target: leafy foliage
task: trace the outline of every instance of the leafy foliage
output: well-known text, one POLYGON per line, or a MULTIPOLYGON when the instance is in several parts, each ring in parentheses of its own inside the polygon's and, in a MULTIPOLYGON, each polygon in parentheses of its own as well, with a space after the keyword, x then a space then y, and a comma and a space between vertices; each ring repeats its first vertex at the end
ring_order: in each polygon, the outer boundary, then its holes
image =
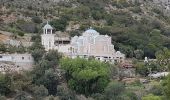
POLYGON ((164 69, 170 68, 170 50, 166 48, 165 48, 161 50, 157 52, 156 51, 156 56, 158 60, 158 62, 162 67, 163 65, 164 69))
POLYGON ((106 88, 105 91, 106 99, 108 100, 112 99, 110 100, 117 100, 121 99, 122 95, 122 92, 123 94, 125 90, 125 86, 121 83, 115 82, 110 83, 106 88))
POLYGON ((0 74, 0 94, 5 95, 9 94, 11 91, 11 87, 10 89, 11 85, 11 78, 7 75, 0 74))
POLYGON ((69 87, 74 90, 78 93, 82 94, 89 95, 93 93, 97 93, 102 92, 107 85, 109 81, 108 76, 108 65, 104 63, 98 61, 92 60, 87 60, 79 58, 73 59, 65 58, 61 60, 61 66, 66 72, 66 78, 68 81, 69 87))
MULTIPOLYGON (((152 71, 163 71, 168 69, 169 65, 169 51, 170 47, 169 30, 169 26, 170 18, 163 16, 162 12, 156 8, 148 9, 143 9, 146 5, 140 6, 139 0, 132 0, 133 2, 125 0, 73 0, 61 1, 58 3, 48 0, 35 0, 33 4, 30 0, 10 0, 10 2, 5 2, 5 0, 1 0, 3 5, 7 10, 7 14, 4 10, 1 14, 6 16, 13 15, 25 17, 25 19, 20 18, 15 23, 3 23, 7 20, 2 20, 0 23, 0 28, 13 33, 15 39, 18 35, 23 36, 27 33, 36 33, 40 32, 39 27, 43 27, 41 25, 42 21, 52 19, 50 23, 58 31, 66 31, 66 27, 70 27, 70 21, 80 25, 80 28, 77 28, 68 32, 71 36, 80 35, 83 31, 91 26, 103 35, 108 35, 112 37, 112 41, 115 46, 116 50, 120 50, 121 52, 125 53, 128 58, 132 58, 134 57, 139 60, 143 59, 146 56, 150 58, 157 58, 159 65, 156 63, 147 64, 141 63, 136 63, 136 72, 145 77, 149 74, 148 68, 152 68, 152 71)), ((66 100, 70 99, 75 100, 76 96, 75 91, 79 94, 85 94, 86 96, 93 95, 94 99, 99 100, 137 100, 135 94, 130 91, 126 90, 125 85, 118 82, 112 82, 108 85, 109 81, 119 73, 115 73, 117 69, 108 67, 110 65, 93 60, 77 59, 71 59, 63 58, 61 61, 61 66, 65 71, 65 77, 70 89, 67 89, 58 87, 59 83, 58 71, 59 62, 61 55, 54 51, 46 52, 40 42, 40 35, 36 35, 32 37, 32 41, 35 42, 29 49, 36 62, 36 64, 32 72, 27 75, 14 75, 0 76, 0 91, 1 95, 6 95, 12 92, 17 92, 14 99, 18 100, 22 99, 29 100, 29 93, 32 94, 33 98, 42 100, 46 95, 58 95, 59 99, 66 100)), ((154 95, 148 95, 143 98, 145 100, 161 100, 158 96, 162 96, 162 87, 156 85, 149 90, 154 95)), ((21 53, 28 51, 21 46, 19 47, 7 46, 0 43, 0 52, 5 53, 5 52, 14 53, 16 52, 21 53)), ((164 92, 169 100, 169 79, 167 79, 164 85, 164 92)), ((66 82, 63 78, 62 82, 66 82)))
POLYGON ((42 19, 40 17, 36 16, 34 17, 32 17, 32 21, 35 23, 39 24, 42 23, 42 19))
POLYGON ((57 31, 64 31, 66 27, 66 26, 68 23, 69 18, 66 16, 61 16, 60 19, 55 19, 50 22, 50 23, 56 30, 57 31))
POLYGON ((167 79, 165 79, 162 85, 163 85, 163 88, 166 99, 169 99, 170 97, 170 83, 169 85, 170 81, 170 75, 168 75, 167 79))
POLYGON ((44 47, 39 43, 41 42, 34 42, 31 47, 29 47, 31 53, 35 61, 35 62, 39 62, 42 58, 45 52, 45 51, 44 47))
POLYGON ((104 94, 104 99, 101 100, 138 100, 137 96, 132 92, 131 92, 127 90, 126 89, 124 84, 116 81, 114 81, 110 83, 109 84, 105 89, 104 94))
POLYGON ((6 53, 7 49, 5 45, 4 44, 0 44, 0 52, 4 53, 5 51, 6 53))
POLYGON ((142 100, 161 100, 161 97, 152 95, 153 94, 150 94, 142 98, 142 100))
POLYGON ((48 93, 52 95, 56 95, 57 91, 57 88, 59 77, 56 71, 56 69, 58 66, 60 57, 61 57, 59 53, 57 51, 53 51, 53 50, 51 51, 46 54, 45 55, 43 59, 39 61, 39 63, 37 64, 32 72, 33 78, 33 83, 37 85, 43 85, 48 89, 48 93))
POLYGON ((60 99, 63 100, 79 100, 76 98, 76 94, 72 91, 71 90, 64 87, 64 86, 60 86, 56 89, 58 90, 57 93, 60 99))

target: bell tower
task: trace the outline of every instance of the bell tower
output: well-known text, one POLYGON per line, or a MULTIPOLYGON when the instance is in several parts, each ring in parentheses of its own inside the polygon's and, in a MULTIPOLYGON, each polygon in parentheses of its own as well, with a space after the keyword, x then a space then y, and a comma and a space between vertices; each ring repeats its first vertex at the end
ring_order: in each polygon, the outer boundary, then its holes
POLYGON ((48 24, 48 21, 47 23, 43 28, 43 34, 41 36, 41 42, 44 47, 46 51, 48 51, 52 49, 54 49, 54 35, 52 31, 53 31, 53 30, 52 26, 48 24))

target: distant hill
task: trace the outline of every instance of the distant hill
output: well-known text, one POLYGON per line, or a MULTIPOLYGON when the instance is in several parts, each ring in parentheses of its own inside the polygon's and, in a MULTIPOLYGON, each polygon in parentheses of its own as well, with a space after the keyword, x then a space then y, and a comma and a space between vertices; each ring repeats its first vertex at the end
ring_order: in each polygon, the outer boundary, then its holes
POLYGON ((32 34, 42 33, 41 27, 42 27, 48 19, 56 31, 63 31, 68 33, 72 36, 76 35, 80 35, 83 31, 87 29, 91 26, 102 34, 107 34, 111 36, 116 49, 121 51, 126 54, 126 56, 131 58, 138 56, 140 52, 142 57, 147 56, 151 58, 155 58, 155 52, 165 47, 170 49, 170 18, 164 15, 162 11, 150 1, 136 0, 0 0, 0 29, 3 30, 18 34, 19 33, 34 33, 32 34))

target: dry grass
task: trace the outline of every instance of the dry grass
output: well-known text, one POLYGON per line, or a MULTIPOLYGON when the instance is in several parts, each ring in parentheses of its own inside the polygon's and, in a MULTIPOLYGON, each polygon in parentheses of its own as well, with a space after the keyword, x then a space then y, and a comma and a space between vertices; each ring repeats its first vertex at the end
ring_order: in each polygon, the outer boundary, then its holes
POLYGON ((9 39, 9 36, 5 35, 1 33, 0 34, 0 43, 5 41, 9 39))

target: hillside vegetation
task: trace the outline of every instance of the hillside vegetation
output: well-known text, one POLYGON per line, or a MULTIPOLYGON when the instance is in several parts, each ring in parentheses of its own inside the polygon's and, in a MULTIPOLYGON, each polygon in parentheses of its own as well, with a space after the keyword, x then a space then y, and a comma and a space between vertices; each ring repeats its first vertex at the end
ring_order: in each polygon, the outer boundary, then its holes
POLYGON ((1 0, 1 14, 0 18, 1 30, 4 30, 12 32, 15 34, 22 35, 26 33, 31 33, 38 34, 36 33, 42 34, 41 28, 48 19, 55 29, 57 31, 64 31, 68 32, 72 36, 76 35, 80 35, 83 31, 87 29, 91 26, 92 27, 102 34, 107 34, 112 36, 113 44, 115 45, 116 49, 121 51, 126 54, 126 56, 131 58, 137 56, 139 52, 142 57, 147 56, 151 58, 155 58, 155 52, 165 47, 170 49, 170 38, 169 40, 170 32, 169 34, 170 26, 169 28, 170 18, 164 16, 159 10, 149 5, 152 3, 148 1, 141 4, 137 2, 126 2, 126 0, 121 0, 117 2, 117 0, 67 0, 63 1, 41 0, 42 1, 36 0, 32 1, 28 0, 1 0))
POLYGON ((128 2, 125 0, 116 1, 118 0, 71 0, 63 1, 41 0, 42 1, 36 0, 32 1, 26 0, 1 0, 1 18, 0 16, 1 24, 1 29, 15 33, 21 34, 26 33, 33 33, 37 34, 42 32, 41 29, 42 25, 48 20, 50 20, 52 24, 56 31, 64 31, 68 32, 72 36, 76 35, 80 35, 83 31, 91 26, 102 34, 107 34, 112 36, 113 42, 117 50, 119 50, 126 54, 127 57, 136 57, 138 52, 136 51, 140 51, 142 57, 147 56, 151 58, 155 58, 155 52, 165 47, 170 48, 170 40, 169 36, 170 36, 169 30, 170 30, 169 24, 170 22, 169 17, 163 16, 160 10, 155 7, 151 6, 151 2, 145 2, 141 4, 137 2, 128 2), (13 20, 9 22, 6 21, 9 16, 10 21, 13 17, 13 20), (5 18, 2 16, 6 16, 5 18))
POLYGON ((170 23, 170 18, 166 16, 158 9, 154 6, 151 0, 147 0, 139 3, 140 0, 73 0, 0 0, 0 53, 23 53, 27 52, 31 53, 34 59, 35 63, 31 71, 20 73, 12 73, 0 74, 0 100, 169 100, 170 96, 170 76, 160 79, 153 80, 147 77, 150 72, 156 72, 169 71, 170 69, 170 23), (133 63, 136 76, 132 79, 124 78, 132 82, 126 82, 123 80, 124 74, 119 64, 111 64, 97 61, 92 57, 88 59, 77 58, 73 59, 62 57, 61 54, 54 50, 47 52, 41 44, 40 34, 42 34, 42 27, 46 24, 47 20, 55 28, 54 32, 63 31, 60 33, 69 33, 70 36, 80 35, 87 29, 91 27, 96 30, 101 34, 106 35, 106 34, 112 37, 112 41, 115 46, 116 50, 120 50, 121 52, 125 53, 127 58, 137 58, 135 59, 130 59, 133 63), (20 46, 19 47, 2 44, 2 38, 5 39, 11 38, 17 40, 24 40, 24 36, 31 36, 32 46, 28 47, 20 46), (144 56, 151 58, 157 58, 156 62, 143 63, 144 56), (147 80, 140 81, 141 77, 147 80), (7 33, 11 33, 8 37, 7 33))

